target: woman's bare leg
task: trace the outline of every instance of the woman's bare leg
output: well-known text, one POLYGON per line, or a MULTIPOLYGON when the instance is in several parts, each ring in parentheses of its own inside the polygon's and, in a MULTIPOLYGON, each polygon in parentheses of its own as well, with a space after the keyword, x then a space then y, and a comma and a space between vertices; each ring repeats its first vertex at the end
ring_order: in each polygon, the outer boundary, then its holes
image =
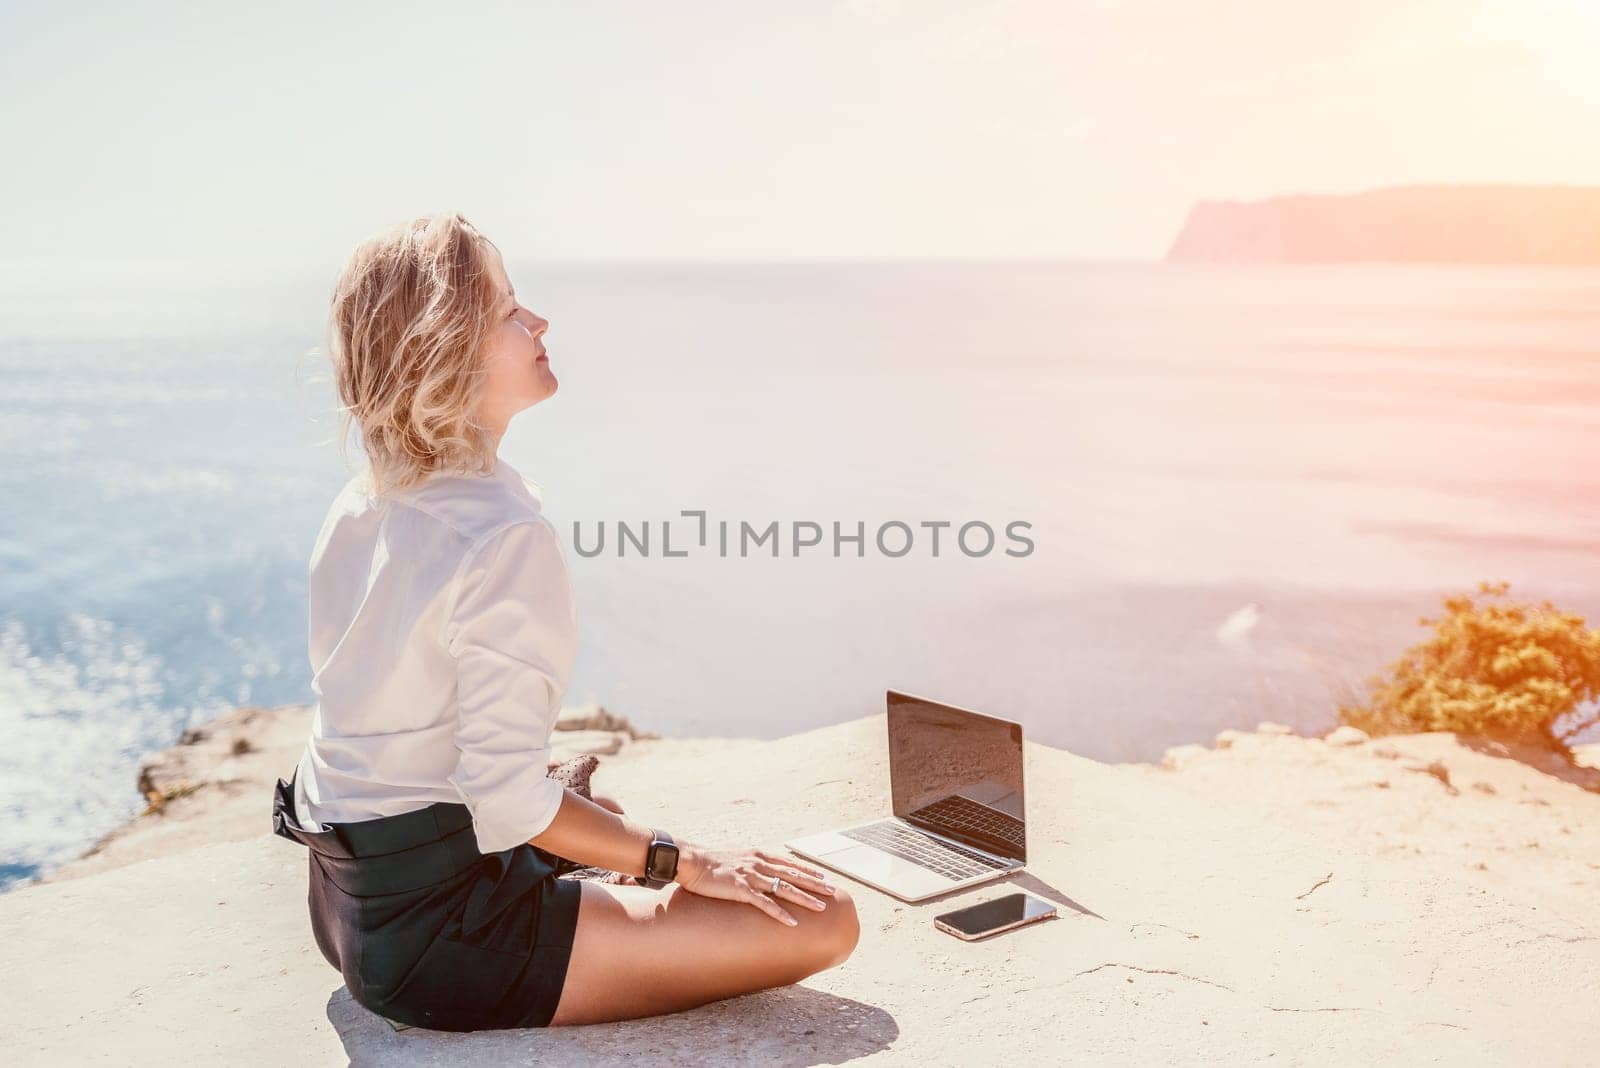
POLYGON ((749 904, 691 894, 675 884, 662 890, 585 882, 568 970, 552 1026, 604 1022, 672 1012, 763 989, 789 984, 845 961, 858 943, 859 924, 853 899, 842 886, 827 898, 827 908, 820 912, 802 906, 786 905, 798 924, 790 928, 749 904))

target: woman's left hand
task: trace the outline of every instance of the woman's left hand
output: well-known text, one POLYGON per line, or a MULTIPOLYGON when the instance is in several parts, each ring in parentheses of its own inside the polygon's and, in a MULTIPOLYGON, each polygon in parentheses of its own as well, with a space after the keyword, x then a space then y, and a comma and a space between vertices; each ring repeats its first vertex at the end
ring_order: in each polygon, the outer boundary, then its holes
POLYGON ((793 926, 798 922, 777 902, 779 898, 819 912, 826 908, 826 903, 812 893, 832 896, 833 888, 822 872, 784 856, 758 849, 706 850, 689 846, 681 847, 677 881, 684 890, 703 896, 743 902, 758 908, 780 922, 793 926))

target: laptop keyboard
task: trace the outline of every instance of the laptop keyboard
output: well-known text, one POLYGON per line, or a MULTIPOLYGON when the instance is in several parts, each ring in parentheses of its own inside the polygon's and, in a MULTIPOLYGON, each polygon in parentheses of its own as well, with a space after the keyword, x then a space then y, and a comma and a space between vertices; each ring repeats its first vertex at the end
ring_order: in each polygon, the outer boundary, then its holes
POLYGON ((963 831, 978 837, 1006 844, 1019 852, 1024 848, 1022 821, 990 807, 958 795, 951 795, 912 813, 917 819, 963 831))
POLYGON ((1007 864, 975 852, 911 830, 897 822, 887 820, 841 832, 846 836, 955 879, 962 879, 1006 868, 1007 864))

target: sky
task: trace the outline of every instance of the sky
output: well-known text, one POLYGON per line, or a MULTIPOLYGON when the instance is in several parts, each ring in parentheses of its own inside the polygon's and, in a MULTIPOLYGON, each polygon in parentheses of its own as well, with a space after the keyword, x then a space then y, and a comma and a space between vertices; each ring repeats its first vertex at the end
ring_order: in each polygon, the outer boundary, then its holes
POLYGON ((1586 0, 1098 0, 973 3, 914 1, 341 4, 9 3, 0 9, 0 197, 5 213, 0 282, 44 278, 89 284, 136 270, 148 277, 332 276, 358 240, 404 217, 459 209, 515 260, 1159 258, 1196 199, 1346 191, 1414 181, 1600 183, 1599 3, 1586 0))

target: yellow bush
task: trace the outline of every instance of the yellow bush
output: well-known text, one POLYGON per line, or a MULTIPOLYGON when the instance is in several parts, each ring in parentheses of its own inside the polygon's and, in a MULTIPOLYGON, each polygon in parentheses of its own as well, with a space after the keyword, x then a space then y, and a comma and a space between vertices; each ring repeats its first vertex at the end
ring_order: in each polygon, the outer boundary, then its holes
POLYGON ((1383 674, 1372 678, 1366 704, 1339 707, 1340 720, 1373 734, 1448 731, 1563 749, 1583 729, 1600 721, 1600 712, 1591 704, 1600 693, 1600 630, 1589 630, 1581 616, 1556 610, 1548 600, 1539 605, 1492 602, 1507 595, 1507 583, 1480 583, 1477 596, 1446 597, 1444 617, 1420 619, 1421 625, 1433 627, 1433 635, 1410 649, 1383 674))

